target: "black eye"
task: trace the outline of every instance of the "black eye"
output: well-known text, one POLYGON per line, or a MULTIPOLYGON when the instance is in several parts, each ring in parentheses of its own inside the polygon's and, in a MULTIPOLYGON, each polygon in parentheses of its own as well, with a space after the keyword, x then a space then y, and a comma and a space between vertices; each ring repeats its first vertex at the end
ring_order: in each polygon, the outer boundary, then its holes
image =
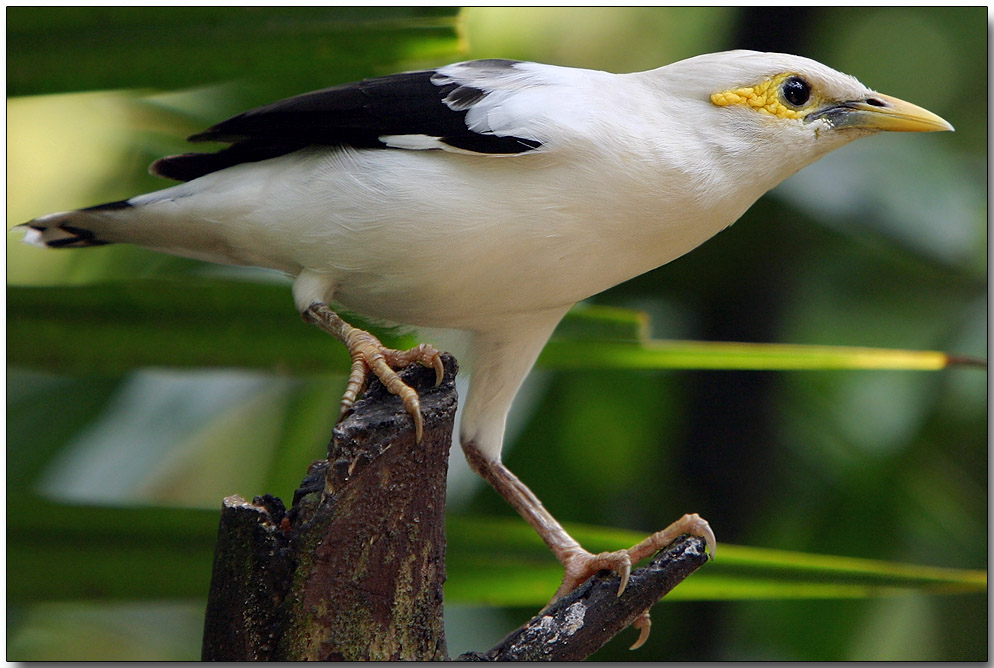
POLYGON ((810 99, 811 87, 804 79, 796 76, 791 76, 782 83, 781 92, 784 100, 788 103, 796 107, 800 107, 807 103, 810 99))

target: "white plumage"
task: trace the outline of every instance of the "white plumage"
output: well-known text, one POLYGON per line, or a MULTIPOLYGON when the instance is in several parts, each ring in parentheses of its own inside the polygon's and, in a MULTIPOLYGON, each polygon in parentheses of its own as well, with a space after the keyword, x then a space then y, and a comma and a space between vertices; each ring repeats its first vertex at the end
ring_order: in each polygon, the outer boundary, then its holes
MULTIPOLYGON (((72 247, 120 241, 210 261, 272 268, 295 276, 293 296, 300 312, 335 301, 369 316, 399 323, 464 330, 472 339, 467 366, 473 371, 459 436, 471 463, 540 532, 567 569, 564 592, 606 564, 626 573, 625 561, 642 553, 612 553, 607 563, 583 551, 499 461, 506 415, 516 392, 559 319, 574 303, 683 255, 735 221, 762 194, 798 170, 853 139, 881 130, 944 130, 952 127, 929 112, 870 90, 851 77, 797 56, 738 51, 701 56, 647 72, 624 74, 497 60, 458 63, 434 71, 397 75, 291 98, 225 121, 195 138, 231 142, 226 153, 165 158, 153 170, 188 182, 114 204, 46 216, 27 223, 26 240, 42 245, 72 247)), ((693 520, 678 526, 709 534, 705 522, 693 520)))

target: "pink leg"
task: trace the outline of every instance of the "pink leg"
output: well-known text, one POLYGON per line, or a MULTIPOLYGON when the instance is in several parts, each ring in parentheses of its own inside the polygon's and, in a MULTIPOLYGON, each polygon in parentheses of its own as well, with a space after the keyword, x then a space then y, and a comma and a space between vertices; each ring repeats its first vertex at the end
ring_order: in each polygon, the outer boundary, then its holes
MULTIPOLYGON (((619 574, 621 578, 618 595, 623 593, 627 585, 632 565, 662 549, 684 534, 703 537, 713 558, 716 546, 714 534, 706 521, 695 514, 687 514, 666 528, 651 535, 633 547, 623 550, 593 554, 582 548, 544 507, 534 493, 498 460, 488 460, 480 454, 472 443, 464 443, 463 447, 470 466, 513 506, 544 540, 565 569, 562 583, 551 600, 556 600, 572 591, 600 570, 610 570, 619 574)), ((648 637, 650 622, 649 612, 647 609, 632 625, 640 630, 640 637, 632 649, 641 646, 648 637)))

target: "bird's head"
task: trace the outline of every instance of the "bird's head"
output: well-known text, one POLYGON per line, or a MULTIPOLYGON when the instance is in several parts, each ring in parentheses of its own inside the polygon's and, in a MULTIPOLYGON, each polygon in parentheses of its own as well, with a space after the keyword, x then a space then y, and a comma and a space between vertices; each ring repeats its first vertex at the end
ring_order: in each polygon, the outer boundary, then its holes
POLYGON ((807 58, 791 55, 740 50, 703 55, 675 63, 658 70, 671 99, 680 98, 685 115, 695 118, 695 127, 700 128, 698 140, 705 139, 714 154, 740 158, 746 153, 764 164, 779 163, 782 178, 856 138, 882 131, 917 132, 953 130, 952 126, 942 118, 918 106, 871 90, 854 78, 807 58))

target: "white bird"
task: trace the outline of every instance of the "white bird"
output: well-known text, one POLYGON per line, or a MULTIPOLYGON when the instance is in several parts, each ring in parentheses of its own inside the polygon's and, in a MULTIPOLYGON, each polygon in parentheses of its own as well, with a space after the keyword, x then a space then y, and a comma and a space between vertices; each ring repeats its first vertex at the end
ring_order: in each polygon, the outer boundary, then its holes
MULTIPOLYGON (((706 521, 690 514, 631 549, 593 555, 582 548, 500 460, 505 421, 514 397, 557 323, 573 304, 687 253, 732 223, 764 193, 795 172, 854 139, 878 132, 953 130, 945 120, 919 107, 872 91, 853 78, 803 57, 742 50, 698 56, 647 72, 618 74, 506 60, 482 60, 367 80, 301 95, 245 112, 190 139, 230 143, 224 151, 165 157, 152 165, 151 172, 186 183, 114 203, 44 216, 26 223, 25 241, 55 249, 123 242, 207 261, 272 268, 293 276, 293 299, 302 316, 347 343, 354 365, 342 407, 352 404, 370 370, 403 399, 421 434, 418 396, 391 370, 415 361, 441 369, 437 351, 426 344, 405 352, 387 350, 372 335, 347 325, 328 305, 333 301, 373 318, 408 325, 462 330, 471 336, 467 362, 472 373, 459 435, 468 462, 537 530, 566 570, 557 598, 605 567, 621 573, 623 590, 631 565, 687 532, 705 537, 713 555, 715 539, 706 521)), ((648 610, 636 624, 647 634, 648 610)))

